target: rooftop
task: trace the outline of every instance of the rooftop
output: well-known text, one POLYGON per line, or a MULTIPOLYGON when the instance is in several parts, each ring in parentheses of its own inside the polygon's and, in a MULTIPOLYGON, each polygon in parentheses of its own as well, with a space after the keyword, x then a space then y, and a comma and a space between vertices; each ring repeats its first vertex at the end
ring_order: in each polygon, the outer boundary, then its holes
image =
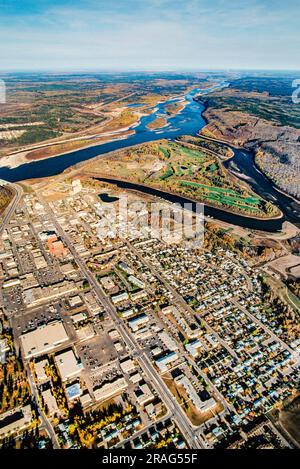
POLYGON ((61 344, 68 340, 68 336, 64 327, 63 323, 60 321, 55 321, 42 326, 41 326, 34 330, 23 334, 20 337, 20 341, 23 351, 25 358, 29 358, 35 356, 48 352, 54 349, 61 344))

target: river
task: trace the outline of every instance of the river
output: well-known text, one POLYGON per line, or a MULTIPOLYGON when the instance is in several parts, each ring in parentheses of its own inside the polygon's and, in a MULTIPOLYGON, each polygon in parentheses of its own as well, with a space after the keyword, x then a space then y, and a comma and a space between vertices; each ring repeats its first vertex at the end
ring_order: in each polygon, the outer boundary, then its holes
MULTIPOLYGON (((153 113, 142 117, 138 125, 134 128, 135 134, 122 139, 100 144, 54 157, 26 163, 14 168, 0 167, 0 178, 13 182, 21 181, 26 179, 46 177, 57 175, 69 167, 99 155, 123 148, 142 143, 162 139, 175 139, 183 135, 196 135, 200 129, 204 127, 206 123, 202 115, 205 108, 201 102, 195 101, 194 97, 200 93, 204 96, 215 89, 228 86, 225 81, 205 90, 197 88, 187 93, 184 97, 187 104, 181 112, 174 116, 168 117, 168 125, 160 129, 151 130, 146 126, 159 116, 166 116, 165 107, 169 104, 181 98, 174 98, 159 104, 153 108, 153 113)), ((205 214, 223 221, 250 228, 273 232, 281 229, 283 220, 287 220, 299 226, 300 212, 300 204, 274 188, 270 181, 261 173, 255 167, 252 154, 246 151, 233 149, 235 154, 233 159, 224 163, 227 168, 242 179, 246 177, 247 181, 258 194, 278 205, 284 215, 283 219, 271 220, 256 219, 230 213, 216 208, 205 206, 205 214)), ((173 202, 183 203, 185 197, 179 197, 149 188, 141 187, 127 183, 127 187, 160 196, 173 202)))

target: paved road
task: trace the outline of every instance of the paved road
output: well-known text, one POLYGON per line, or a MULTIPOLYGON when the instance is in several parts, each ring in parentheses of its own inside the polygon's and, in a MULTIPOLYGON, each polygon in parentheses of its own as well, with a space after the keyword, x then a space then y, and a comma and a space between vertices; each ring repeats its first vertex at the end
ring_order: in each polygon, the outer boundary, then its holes
POLYGON ((154 367, 146 353, 141 349, 139 345, 131 335, 123 322, 118 316, 116 311, 112 305, 108 300, 104 292, 76 251, 69 238, 57 221, 48 203, 39 195, 40 201, 44 206, 59 235, 64 243, 68 248, 73 256, 79 267, 89 282, 93 287, 95 292, 108 313, 114 322, 116 327, 129 349, 133 353, 137 351, 140 352, 137 358, 141 367, 148 377, 152 384, 156 389, 160 397, 174 416, 174 418, 188 443, 191 448, 204 449, 204 446, 195 433, 191 423, 173 395, 168 388, 154 367))
POLYGON ((38 393, 36 386, 32 377, 31 371, 29 367, 29 365, 27 365, 27 374, 31 390, 31 392, 34 397, 39 410, 39 415, 41 420, 41 424, 40 427, 45 429, 51 439, 53 446, 54 449, 59 449, 60 447, 57 437, 53 428, 49 420, 42 409, 40 405, 38 393))
MULTIPOLYGON (((36 145, 23 147, 15 151, 11 152, 8 156, 16 155, 20 153, 32 151, 49 147, 56 146, 66 143, 83 140, 93 140, 93 139, 105 136, 114 135, 118 136, 118 134, 127 130, 128 130, 126 125, 124 128, 120 128, 115 131, 106 131, 98 132, 94 134, 84 134, 78 135, 81 131, 75 132, 73 137, 62 139, 57 138, 53 139, 49 139, 49 141, 45 143, 41 143, 36 145)), ((104 109, 106 106, 123 101, 136 94, 136 92, 132 92, 132 93, 110 102, 102 105, 100 109, 104 109)), ((108 118, 105 115, 106 119, 103 123, 101 127, 105 127, 114 119, 114 115, 108 118)), ((104 116, 103 111, 98 112, 91 109, 87 109, 88 113, 100 116, 104 116)), ((91 126, 91 130, 94 126, 91 126)))
MULTIPOLYGON (((140 261, 144 263, 152 273, 155 276, 159 279, 172 294, 178 303, 187 310, 194 316, 197 315, 190 305, 188 305, 181 295, 178 293, 176 289, 172 287, 169 283, 164 277, 158 270, 153 268, 153 267, 129 241, 127 241, 127 244, 134 254, 138 257, 140 261)), ((231 355, 235 358, 238 359, 236 352, 231 348, 207 322, 202 316, 198 315, 205 326, 208 332, 216 336, 218 340, 229 353, 231 355)))
POLYGON ((125 439, 116 445, 115 448, 121 448, 128 442, 132 440, 132 438, 137 438, 145 433, 152 427, 156 425, 161 422, 163 422, 169 418, 171 417, 171 413, 167 413, 166 415, 154 422, 152 422, 137 432, 132 436, 128 438, 125 439))
POLYGON ((15 193, 13 200, 10 202, 9 206, 5 210, 3 218, 0 223, 0 236, 8 223, 21 199, 23 194, 23 190, 20 186, 15 184, 9 183, 6 181, 0 180, 0 186, 3 185, 8 185, 8 187, 12 189, 15 193))
POLYGON ((289 352, 294 356, 296 355, 296 352, 287 344, 283 341, 269 328, 263 323, 259 320, 243 306, 237 301, 233 299, 231 301, 237 308, 245 313, 250 319, 257 324, 269 335, 277 342, 280 342, 283 348, 289 352))

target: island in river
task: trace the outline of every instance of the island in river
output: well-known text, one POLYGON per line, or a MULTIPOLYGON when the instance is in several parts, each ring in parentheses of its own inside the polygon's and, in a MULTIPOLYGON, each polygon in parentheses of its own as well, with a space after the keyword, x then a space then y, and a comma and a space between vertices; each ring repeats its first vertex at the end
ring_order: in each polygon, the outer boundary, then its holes
MULTIPOLYGON (((208 148, 208 144, 201 146, 203 139, 194 139, 192 143, 183 139, 175 141, 162 140, 147 143, 107 154, 89 161, 80 169, 85 173, 97 177, 114 179, 120 181, 146 186, 183 197, 231 212, 255 218, 276 218, 282 216, 280 210, 273 204, 254 193, 245 181, 241 181, 226 169, 223 164, 224 156, 224 148, 220 149, 220 154, 208 148)), ((231 155, 228 148, 226 154, 231 155)))
POLYGON ((156 119, 150 122, 149 123, 147 126, 149 129, 159 129, 164 127, 168 124, 166 119, 163 117, 157 117, 156 119))
POLYGON ((94 145, 129 136, 132 128, 138 125, 141 116, 152 115, 160 103, 169 102, 167 110, 168 116, 174 116, 185 107, 185 94, 197 87, 204 89, 215 85, 216 80, 206 73, 127 73, 66 74, 44 73, 31 74, 27 73, 2 73, 1 78, 5 80, 9 93, 7 101, 0 106, 0 157, 3 164, 12 167, 27 161, 35 161, 94 145))
MULTIPOLYGON (((213 83, 198 76, 183 82, 171 80, 167 83, 154 81, 150 88, 143 77, 143 96, 135 88, 130 94, 114 100, 113 111, 109 102, 104 105, 114 113, 116 108, 125 105, 130 109, 137 108, 142 115, 137 125, 134 124, 130 130, 122 131, 122 135, 116 131, 86 136, 84 141, 66 142, 66 146, 60 141, 53 149, 39 144, 36 155, 31 148, 30 161, 19 153, 2 159, 2 168, 0 168, 0 177, 5 180, 15 182, 27 179, 47 177, 56 175, 81 162, 83 163, 95 157, 106 158, 108 154, 117 150, 163 139, 176 140, 184 135, 188 136, 188 143, 199 144, 192 140, 207 123, 201 115, 205 108, 202 102, 206 95, 214 96, 222 88, 225 94, 229 83, 221 76, 213 83), (168 121, 168 125, 160 129, 149 129, 149 124, 162 114, 168 121), (170 108, 174 103, 185 104, 183 109, 175 115, 169 115, 170 108), (184 90, 197 83, 198 87, 183 95, 184 90), (151 114, 146 114, 145 105, 151 109, 151 114), (165 100, 165 96, 172 93, 171 99, 165 100), (197 95, 201 95, 201 101, 196 100, 197 95), (83 144, 85 149, 77 149, 83 144), (61 156, 53 156, 59 152, 61 156), (104 142, 107 137, 110 141, 104 142)), ((256 169, 252 152, 233 148, 234 157, 225 161, 221 146, 215 148, 210 141, 209 147, 202 139, 201 146, 217 154, 226 170, 235 181, 235 187, 248 187, 253 196, 257 195, 261 200, 270 202, 269 207, 276 205, 283 214, 284 218, 278 218, 262 209, 263 214, 258 212, 264 202, 258 202, 256 207, 252 204, 246 207, 242 207, 241 201, 234 200, 235 209, 229 204, 228 193, 221 192, 219 182, 215 185, 219 189, 212 194, 212 189, 206 189, 198 184, 214 186, 214 182, 192 180, 186 175, 184 184, 177 183, 176 194, 189 193, 185 200, 205 200, 205 214, 231 224, 275 233, 280 230, 284 221, 299 225, 300 204, 276 189, 269 179, 256 169), (194 182, 199 186, 190 186, 194 182), (222 199, 220 204, 220 194, 222 199)), ((159 187, 164 186, 160 196, 170 198, 177 203, 179 196, 172 195, 172 188, 168 187, 174 183, 175 175, 166 180, 158 181, 159 187)), ((216 107, 209 100, 208 109, 204 114, 211 124, 212 120, 208 112, 216 107)), ((140 184, 141 188, 154 191, 153 180, 150 187, 147 180, 144 185, 140 184)), ((97 113, 99 104, 91 104, 84 110, 90 113, 90 107, 97 113)), ((230 194, 230 203, 234 194, 230 194)))

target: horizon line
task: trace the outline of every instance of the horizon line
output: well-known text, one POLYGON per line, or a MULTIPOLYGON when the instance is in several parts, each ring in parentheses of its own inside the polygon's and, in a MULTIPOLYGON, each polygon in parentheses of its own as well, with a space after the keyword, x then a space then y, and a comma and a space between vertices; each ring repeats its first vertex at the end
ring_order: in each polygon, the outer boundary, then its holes
POLYGON ((74 68, 76 67, 68 69, 57 69, 53 68, 49 69, 40 69, 36 68, 28 69, 16 68, 2 69, 0 75, 3 73, 64 73, 68 74, 75 73, 147 73, 186 73, 201 73, 234 72, 279 72, 283 73, 290 72, 300 72, 300 68, 298 69, 290 68, 292 69, 268 68, 240 68, 236 67, 212 68, 144 68, 102 68, 74 68))

